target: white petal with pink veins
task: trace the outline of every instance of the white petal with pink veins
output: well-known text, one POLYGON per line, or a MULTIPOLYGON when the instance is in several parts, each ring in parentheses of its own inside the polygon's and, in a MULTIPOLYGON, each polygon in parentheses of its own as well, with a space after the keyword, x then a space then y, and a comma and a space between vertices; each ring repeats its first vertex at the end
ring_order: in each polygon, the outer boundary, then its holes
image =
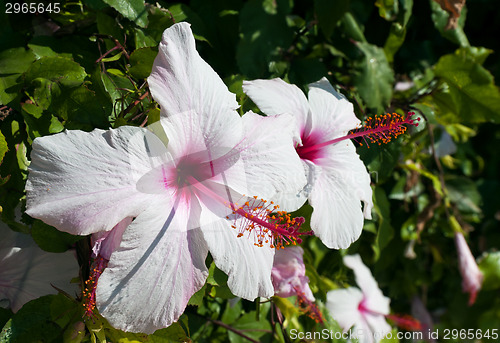
POLYGON ((97 303, 99 311, 114 327, 127 331, 151 333, 158 329, 166 327, 179 319, 192 295, 203 286, 208 275, 205 260, 208 250, 198 226, 197 218, 200 210, 196 200, 191 198, 189 203, 180 200, 164 208, 152 204, 151 208, 139 215, 125 230, 120 247, 114 251, 106 269, 98 280, 97 303))
POLYGON ((270 80, 256 80, 243 82, 243 90, 252 100, 257 105, 261 111, 267 115, 290 114, 294 116, 296 120, 301 135, 304 131, 308 132, 310 128, 310 123, 308 123, 308 119, 310 111, 308 102, 303 92, 296 86, 288 83, 278 78, 270 80))
POLYGON ((182 22, 169 27, 163 34, 162 40, 159 46, 159 52, 153 66, 152 74, 148 77, 148 81, 152 95, 160 105, 164 115, 178 114, 187 111, 194 111, 200 115, 200 120, 206 120, 208 124, 201 126, 218 125, 226 125, 223 121, 215 120, 211 121, 210 118, 217 118, 230 112, 234 117, 239 115, 235 112, 231 112, 239 107, 235 99, 235 95, 229 92, 224 83, 211 67, 201 58, 196 50, 195 40, 189 24, 182 22))
POLYGON ((34 140, 28 179, 26 187, 27 193, 27 213, 31 216, 42 220, 60 230, 79 235, 110 230, 124 218, 137 216, 155 197, 137 189, 137 181, 152 168, 168 159, 165 146, 157 137, 143 128, 131 127, 121 127, 107 131, 97 129, 89 133, 75 130, 51 136, 41 137, 34 140))

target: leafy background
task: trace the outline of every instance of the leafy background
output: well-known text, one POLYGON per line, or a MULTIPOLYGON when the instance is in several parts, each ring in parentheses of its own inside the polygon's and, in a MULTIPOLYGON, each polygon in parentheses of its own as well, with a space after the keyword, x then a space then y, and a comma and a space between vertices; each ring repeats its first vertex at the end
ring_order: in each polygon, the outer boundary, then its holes
MULTIPOLYGON (((197 0, 178 2, 131 0, 77 0, 60 3, 61 13, 6 14, 3 7, 0 16, 0 189, 1 220, 14 230, 31 234, 41 248, 54 253, 76 248, 84 281, 89 271, 89 239, 64 234, 25 214, 25 184, 32 140, 67 129, 89 130, 127 125, 144 125, 157 121, 160 115, 146 84, 163 30, 178 21, 191 22, 201 56, 220 74, 241 105, 241 112, 256 108, 240 89, 244 79, 280 77, 307 90, 307 84, 325 76, 352 101, 359 119, 378 113, 414 111, 425 119, 421 125, 388 145, 357 148, 372 176, 375 204, 373 221, 366 221, 362 237, 346 251, 328 250, 314 237, 304 243, 307 272, 319 307, 324 311, 327 290, 354 284, 352 273, 341 264, 341 255, 358 252, 369 266, 396 313, 412 314, 412 301, 419 297, 432 315, 437 329, 500 329, 500 252, 499 153, 500 92, 494 81, 500 77, 499 50, 500 14, 496 0, 468 0, 453 29, 445 29, 450 15, 434 0, 248 0, 197 0), (451 221, 461 226, 486 278, 475 305, 467 306, 468 295, 462 293, 451 221)), ((153 335, 127 334, 112 328, 101 318, 82 322, 81 299, 57 295, 45 296, 29 303, 16 313, 0 308, 0 342, 133 342, 194 341, 198 342, 291 341, 289 329, 304 331, 339 330, 331 317, 322 326, 299 312, 293 297, 260 304, 234 299, 227 287, 225 275, 212 265, 208 284, 194 296, 180 322, 153 335), (282 311, 284 321, 275 314, 276 306, 282 311)), ((310 216, 311 208, 306 205, 298 214, 310 216)), ((473 342, 460 339, 447 342, 473 342)))

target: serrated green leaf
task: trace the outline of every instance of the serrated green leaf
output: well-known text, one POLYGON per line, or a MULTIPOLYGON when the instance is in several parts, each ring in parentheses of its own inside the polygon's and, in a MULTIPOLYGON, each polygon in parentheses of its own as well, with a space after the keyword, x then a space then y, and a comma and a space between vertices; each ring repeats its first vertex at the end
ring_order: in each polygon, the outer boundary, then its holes
POLYGON ((33 224, 31 234, 33 238, 39 247, 46 251, 55 253, 59 253, 64 252, 71 248, 76 242, 84 238, 83 236, 74 236, 64 232, 59 231, 53 227, 42 222, 43 221, 36 220, 33 224))
POLYGON ((481 258, 478 264, 479 268, 484 276, 482 287, 483 290, 492 290, 500 288, 500 252, 490 252, 481 258))
POLYGON ((140 79, 145 79, 151 74, 153 63, 158 53, 157 49, 149 48, 142 48, 134 51, 130 56, 129 62, 131 66, 129 70, 130 74, 135 78, 140 79))
POLYGON ((26 72, 25 77, 25 82, 29 85, 37 79, 45 79, 70 87, 74 87, 82 84, 87 74, 86 74, 85 69, 71 59, 55 56, 57 57, 44 57, 34 62, 26 72))
POLYGON ((477 62, 483 62, 487 52, 461 48, 453 54, 446 55, 441 57, 435 67, 435 74, 445 82, 447 87, 443 87, 440 92, 433 93, 433 98, 440 110, 441 116, 437 119, 445 123, 452 123, 456 122, 465 123, 478 123, 486 121, 491 121, 496 123, 500 122, 500 92, 494 83, 493 76, 477 62))
POLYGON ((139 26, 145 28, 148 24, 147 10, 144 0, 102 0, 106 3, 112 7, 116 10, 126 18, 134 22, 139 26))
POLYGON ((191 297, 188 302, 188 305, 197 306, 202 306, 203 304, 203 298, 205 297, 206 287, 207 289, 207 285, 206 283, 203 287, 194 294, 191 297))
POLYGON ((392 97, 394 78, 394 71, 389 65, 388 61, 383 49, 371 44, 361 42, 356 45, 364 55, 362 59, 355 62, 356 70, 353 78, 353 82, 362 98, 368 107, 375 110, 381 114, 389 104, 392 97))

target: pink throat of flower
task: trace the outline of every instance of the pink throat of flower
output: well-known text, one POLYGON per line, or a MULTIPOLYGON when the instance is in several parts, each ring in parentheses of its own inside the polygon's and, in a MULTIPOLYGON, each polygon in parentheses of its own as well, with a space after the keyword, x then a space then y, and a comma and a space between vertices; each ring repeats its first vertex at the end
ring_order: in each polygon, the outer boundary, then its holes
POLYGON ((349 139, 355 139, 363 146, 362 140, 369 147, 370 143, 379 145, 387 143, 396 138, 407 131, 406 125, 419 126, 420 116, 416 119, 412 119, 414 112, 409 112, 405 117, 396 113, 388 113, 381 116, 369 117, 362 126, 351 131, 347 135, 324 142, 320 143, 316 143, 314 139, 307 139, 303 141, 303 146, 297 148, 297 152, 301 158, 306 159, 316 158, 321 148, 349 139))
POLYGON ((313 231, 301 232, 301 226, 305 221, 303 217, 291 218, 290 214, 284 211, 279 211, 279 205, 274 204, 274 202, 260 199, 256 196, 252 197, 246 197, 246 201, 241 205, 235 202, 229 201, 211 190, 193 177, 188 177, 188 181, 191 186, 209 196, 232 211, 231 215, 226 216, 226 220, 233 220, 232 228, 238 231, 238 237, 246 236, 249 238, 253 237, 255 246, 261 247, 266 244, 273 248, 279 249, 291 244, 296 245, 302 242, 300 236, 307 235, 313 235, 313 231))
POLYGON ((358 311, 365 315, 369 314, 370 315, 377 315, 382 316, 390 320, 397 326, 405 330, 410 331, 417 331, 422 329, 421 323, 416 319, 408 315, 394 314, 388 314, 388 315, 374 311, 368 308, 366 302, 365 298, 358 304, 358 311))

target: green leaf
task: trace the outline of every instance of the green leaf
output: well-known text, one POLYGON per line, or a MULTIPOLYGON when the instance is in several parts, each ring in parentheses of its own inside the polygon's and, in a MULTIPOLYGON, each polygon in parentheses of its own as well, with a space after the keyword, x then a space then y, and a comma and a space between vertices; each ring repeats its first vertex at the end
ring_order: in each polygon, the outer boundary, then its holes
POLYGON ((22 83, 18 82, 21 74, 27 70, 35 59, 35 57, 32 52, 23 48, 13 48, 0 52, 0 104, 9 105, 21 96, 22 83))
POLYGON ((4 135, 0 132, 0 164, 1 164, 6 153, 9 149, 4 135))
POLYGON ((207 284, 204 285, 204 286, 193 295, 191 297, 189 300, 188 305, 197 306, 199 306, 198 307, 203 305, 203 299, 204 299, 207 286, 207 284))
POLYGON ((44 250, 49 252, 58 253, 64 252, 71 248, 73 244, 80 240, 84 238, 83 236, 74 236, 64 232, 59 231, 53 227, 42 222, 43 221, 36 220, 33 224, 31 234, 33 238, 39 247, 44 250))
POLYGON ((37 79, 46 79, 66 86, 73 87, 82 84, 87 74, 86 73, 84 68, 77 63, 70 59, 56 56, 57 57, 43 57, 33 63, 26 72, 25 76, 25 80, 28 85, 37 79))
POLYGON ((447 30, 445 28, 447 24, 449 16, 449 13, 441 8, 441 7, 437 2, 432 0, 433 1, 429 1, 431 6, 432 12, 431 16, 435 27, 440 32, 443 37, 462 47, 470 46, 470 44, 463 30, 464 24, 465 24, 466 12, 467 12, 465 6, 461 9, 460 17, 458 20, 458 24, 456 28, 447 30))
POLYGON ((355 62, 356 71, 353 78, 353 82, 367 106, 372 109, 376 109, 381 114, 389 104, 392 97, 394 78, 394 71, 389 65, 388 61, 383 49, 371 44, 361 42, 356 44, 364 55, 362 59, 355 62))
MULTIPOLYGON (((266 333, 271 331, 271 326, 270 322, 265 315, 261 314, 259 319, 256 318, 256 313, 253 311, 242 316, 235 322, 231 325, 233 328, 258 341, 263 341, 263 337, 266 333)), ((237 334, 231 331, 228 331, 229 339, 231 343, 246 343, 249 341, 237 334)), ((270 304, 268 303, 261 306, 261 312, 268 312, 269 310, 270 304)))
POLYGON ((23 306, 4 327, 0 336, 0 342, 18 343, 31 342, 58 342, 62 341, 62 330, 68 323, 69 319, 79 311, 78 304, 61 295, 49 295, 31 301, 23 306))
POLYGON ((287 25, 286 16, 290 11, 289 1, 285 0, 269 1, 263 4, 261 0, 251 0, 245 3, 240 13, 241 38, 238 45, 236 57, 239 68, 248 78, 257 78, 268 74, 270 63, 279 56, 280 48, 288 48, 292 42, 293 38, 293 30, 287 25))
POLYGON ((132 76, 137 79, 145 79, 151 74, 153 63, 158 53, 158 49, 148 48, 142 48, 134 51, 130 56, 129 62, 131 66, 129 71, 132 76))
POLYGON ((437 119, 445 123, 478 123, 487 121, 491 121, 496 123, 500 123, 500 92, 494 83, 493 76, 484 68, 481 65, 487 55, 487 51, 474 49, 460 48, 453 54, 446 55, 441 57, 435 67, 435 75, 440 78, 447 84, 439 92, 435 92, 433 98, 440 110, 441 116, 437 119))
POLYGON ((102 0, 106 3, 115 9, 126 18, 134 22, 139 26, 144 28, 148 25, 147 11, 144 0, 102 0))
POLYGON ((481 213, 481 208, 479 207, 481 204, 481 196, 479 192, 475 183, 471 179, 464 177, 453 177, 449 176, 445 181, 449 196, 451 201, 455 203, 457 207, 461 212, 472 213, 481 213))
POLYGON ((314 9, 319 22, 319 26, 323 32, 326 38, 330 38, 338 21, 342 18, 344 14, 349 8, 350 0, 330 1, 332 0, 314 0, 314 9))
POLYGON ((34 54, 29 50, 20 47, 10 49, 0 52, 0 74, 4 75, 7 74, 19 74, 25 72, 35 59, 34 54))
POLYGON ((483 290, 492 290, 500 288, 500 252, 490 252, 482 257, 478 264, 479 268, 484 276, 482 287, 483 290))
POLYGON ((379 8, 379 15, 386 20, 394 20, 399 10, 399 4, 398 0, 376 0, 375 5, 375 6, 379 8))
POLYGON ((372 246, 375 254, 374 257, 375 262, 380 256, 381 251, 387 246, 394 236, 394 230, 391 224, 390 217, 390 205, 384 190, 380 187, 376 187, 374 193, 374 209, 377 214, 379 223, 376 238, 372 246))
POLYGON ((97 127, 102 128, 106 128, 109 126, 107 109, 106 105, 95 101, 95 94, 84 86, 68 89, 62 89, 61 94, 52 100, 51 108, 58 116, 67 120, 66 128, 71 129, 73 128, 91 130, 97 127))
POLYGON ((29 138, 31 141, 38 137, 43 136, 48 134, 61 132, 64 128, 60 121, 54 116, 48 112, 44 112, 44 108, 28 103, 24 103, 22 106, 22 114, 25 120, 27 127, 26 132, 27 130, 29 138))

